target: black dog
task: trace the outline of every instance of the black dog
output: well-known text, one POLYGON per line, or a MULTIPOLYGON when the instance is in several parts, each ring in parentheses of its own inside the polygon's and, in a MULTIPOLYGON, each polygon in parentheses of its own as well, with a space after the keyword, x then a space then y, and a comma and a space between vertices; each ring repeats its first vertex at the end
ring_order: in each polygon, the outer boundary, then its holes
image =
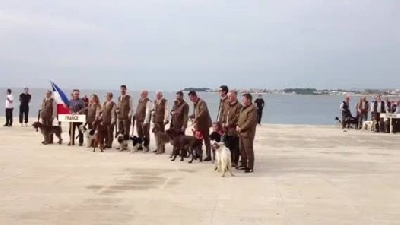
POLYGON ((189 151, 189 152, 192 157, 190 161, 187 163, 192 163, 194 160, 199 159, 201 163, 203 160, 203 148, 202 150, 203 141, 202 139, 198 139, 193 137, 190 144, 189 151))
MULTIPOLYGON (((51 135, 55 134, 59 140, 57 143, 60 144, 62 144, 63 139, 61 137, 62 130, 61 126, 45 126, 41 123, 39 122, 35 122, 31 125, 36 129, 37 132, 40 127, 41 132, 43 135, 44 137, 46 130, 48 134, 51 135)), ((44 141, 43 144, 49 144, 44 141)))
POLYGON ((185 135, 178 135, 180 136, 175 136, 173 140, 173 145, 174 145, 172 157, 171 161, 175 161, 175 160, 179 154, 181 156, 180 161, 184 161, 184 158, 191 154, 191 146, 193 142, 195 139, 194 137, 185 135))

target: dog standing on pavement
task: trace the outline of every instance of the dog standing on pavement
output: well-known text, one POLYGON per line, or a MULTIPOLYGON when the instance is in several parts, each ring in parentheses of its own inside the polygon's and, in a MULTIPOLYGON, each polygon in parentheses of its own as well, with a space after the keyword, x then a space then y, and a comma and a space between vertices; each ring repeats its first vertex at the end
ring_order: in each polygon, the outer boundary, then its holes
POLYGON ((84 124, 79 126, 79 130, 84 134, 86 146, 88 148, 92 147, 94 143, 95 139, 95 129, 89 129, 85 126, 87 126, 87 124, 84 124))
POLYGON ((100 148, 101 152, 103 152, 105 148, 105 139, 107 135, 107 127, 98 119, 93 122, 93 130, 95 130, 93 145, 93 152, 95 152, 95 150, 98 146, 100 148))
POLYGON ((61 137, 62 130, 61 126, 45 126, 40 122, 37 121, 32 124, 32 125, 36 130, 37 132, 39 128, 44 137, 45 133, 45 129, 47 129, 47 133, 48 131, 49 135, 51 135, 55 134, 59 140, 57 143, 60 144, 62 144, 63 139, 61 137))
POLYGON ((117 141, 119 144, 119 148, 117 148, 121 151, 127 150, 128 148, 128 143, 130 139, 130 137, 121 133, 118 133, 117 136, 117 141))
POLYGON ((367 130, 371 132, 374 131, 375 125, 376 127, 376 122, 374 121, 364 121, 362 127, 363 130, 367 130))
POLYGON ((219 172, 222 172, 222 177, 225 177, 226 172, 229 171, 230 175, 233 176, 235 175, 232 173, 231 156, 230 150, 226 147, 224 141, 220 142, 214 141, 212 141, 212 147, 215 151, 215 170, 219 172))

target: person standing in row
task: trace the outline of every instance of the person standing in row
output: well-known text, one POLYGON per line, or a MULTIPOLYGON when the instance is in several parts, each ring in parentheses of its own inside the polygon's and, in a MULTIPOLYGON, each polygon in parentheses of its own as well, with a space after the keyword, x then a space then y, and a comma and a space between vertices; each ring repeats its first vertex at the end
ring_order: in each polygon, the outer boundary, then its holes
POLYGON ((341 105, 340 103, 340 109, 342 116, 342 121, 341 119, 342 125, 342 129, 345 129, 347 125, 347 122, 348 118, 352 117, 349 107, 350 107, 350 98, 351 97, 347 96, 345 97, 345 101, 342 101, 341 105))
POLYGON ((377 97, 376 95, 375 101, 372 102, 371 107, 371 119, 375 121, 376 121, 376 125, 375 129, 379 132, 383 131, 384 126, 383 125, 383 121, 381 121, 380 114, 386 112, 385 106, 385 102, 381 100, 381 96, 379 94, 377 97))
POLYGON ((87 116, 86 120, 88 125, 88 129, 92 129, 93 127, 93 122, 98 118, 99 118, 101 111, 101 106, 99 98, 96 93, 91 96, 91 98, 87 108, 87 116))
POLYGON ((252 97, 249 93, 245 93, 242 98, 242 103, 243 107, 241 110, 238 121, 237 131, 239 134, 240 139, 239 141, 240 145, 241 159, 241 165, 240 169, 245 170, 245 173, 252 173, 254 166, 254 154, 253 147, 254 139, 256 131, 257 123, 257 111, 256 107, 252 104, 252 97))
POLYGON ((13 103, 14 99, 13 98, 12 91, 11 89, 7 89, 6 94, 5 110, 6 112, 6 123, 2 126, 6 126, 10 127, 12 126, 13 118, 13 103))
POLYGON ((25 88, 23 93, 20 94, 19 99, 20 103, 19 112, 19 122, 22 127, 24 121, 26 128, 28 125, 29 108, 29 104, 31 100, 31 96, 29 93, 29 89, 27 88, 25 88))
POLYGON ((357 116, 358 120, 358 128, 361 129, 364 122, 368 120, 368 117, 369 105, 367 100, 366 97, 361 97, 359 101, 356 105, 357 116))
POLYGON ((263 111, 265 104, 264 100, 263 99, 261 94, 259 94, 257 99, 254 102, 257 108, 257 121, 259 125, 261 125, 262 115, 263 115, 263 111))
POLYGON ((189 95, 190 100, 194 103, 194 114, 190 116, 190 117, 195 125, 196 131, 198 131, 202 134, 206 148, 206 157, 203 161, 210 161, 212 160, 211 155, 211 147, 209 133, 210 127, 212 126, 212 122, 206 102, 198 97, 195 91, 190 91, 188 95, 189 95))
POLYGON ((242 106, 241 105, 238 101, 237 98, 237 91, 232 91, 228 92, 229 106, 226 117, 226 123, 222 125, 226 131, 227 138, 226 139, 226 146, 230 149, 231 153, 231 157, 232 167, 238 167, 239 157, 240 156, 239 139, 238 133, 236 129, 238 124, 238 121, 240 114, 242 106))
MULTIPOLYGON (((78 89, 74 89, 72 94, 73 98, 71 99, 69 104, 70 114, 83 114, 86 108, 85 109, 85 105, 84 100, 80 99, 80 93, 78 89)), ((79 122, 71 122, 70 125, 69 129, 70 141, 68 145, 75 145, 75 134, 77 129, 79 133, 78 137, 79 145, 80 146, 82 146, 83 142, 83 134, 79 127, 79 126, 83 124, 79 122)))
POLYGON ((175 129, 180 131, 182 135, 184 135, 187 128, 188 117, 189 113, 189 106, 184 99, 184 94, 181 90, 176 93, 176 99, 174 102, 173 108, 171 112, 172 117, 171 120, 171 128, 175 129))
POLYGON ((222 124, 226 122, 226 114, 228 110, 229 106, 228 92, 229 92, 228 86, 224 85, 221 85, 219 89, 220 99, 219 108, 217 118, 217 120, 215 120, 221 124, 222 124))
MULTIPOLYGON (((173 107, 171 111, 171 118, 170 129, 175 129, 173 130, 177 131, 177 135, 174 139, 174 143, 175 143, 179 140, 181 136, 185 135, 185 132, 187 128, 188 119, 189 111, 189 105, 185 102, 184 98, 184 94, 181 90, 176 93, 176 99, 174 102, 173 107)), ((171 154, 171 158, 174 154, 178 154, 178 153, 174 151, 179 151, 179 147, 174 145, 174 149, 171 154)))
MULTIPOLYGON (((136 129, 138 137, 142 140, 147 139, 149 143, 145 143, 144 148, 145 146, 145 152, 148 152, 149 150, 150 134, 149 136, 150 124, 151 117, 150 115, 151 113, 152 103, 148 97, 148 91, 144 90, 141 93, 141 97, 139 100, 136 110, 135 118, 136 120, 136 129)), ((143 145, 139 143, 137 150, 143 150, 143 145)))
POLYGON ((107 135, 105 139, 105 147, 108 148, 112 148, 112 145, 114 137, 114 128, 116 121, 116 112, 117 104, 112 100, 113 98, 113 94, 109 91, 106 95, 106 100, 103 105, 102 107, 101 114, 101 119, 102 123, 106 126, 107 130, 107 135))
MULTIPOLYGON (((156 94, 156 99, 154 102, 152 113, 152 119, 154 126, 154 128, 158 130, 160 132, 165 132, 165 125, 169 123, 169 113, 168 104, 167 100, 163 97, 162 91, 158 91, 156 94)), ((162 149, 157 149, 154 151, 156 154, 160 154, 165 153, 165 145, 162 145, 162 149)), ((157 135, 155 135, 155 138, 156 146, 160 146, 159 144, 157 135)))
POLYGON ((43 125, 42 130, 44 138, 44 141, 41 143, 45 145, 53 143, 52 142, 52 135, 54 135, 50 132, 50 128, 54 125, 54 121, 57 117, 57 106, 56 102, 52 97, 52 91, 48 90, 44 99, 41 106, 40 115, 40 121, 43 125))
POLYGON ((126 85, 122 85, 121 84, 120 89, 121 94, 118 100, 117 107, 116 111, 118 120, 118 133, 122 133, 125 137, 129 137, 130 133, 131 122, 133 113, 133 101, 130 95, 127 94, 127 89, 126 85))

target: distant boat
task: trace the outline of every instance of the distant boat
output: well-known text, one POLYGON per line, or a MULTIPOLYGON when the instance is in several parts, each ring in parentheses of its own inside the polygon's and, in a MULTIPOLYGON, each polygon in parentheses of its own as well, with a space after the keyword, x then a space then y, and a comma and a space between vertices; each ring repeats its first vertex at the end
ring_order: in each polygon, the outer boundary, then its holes
POLYGON ((191 91, 202 92, 208 92, 212 90, 209 88, 195 88, 191 87, 189 88, 184 88, 183 91, 189 91, 187 92, 191 91))

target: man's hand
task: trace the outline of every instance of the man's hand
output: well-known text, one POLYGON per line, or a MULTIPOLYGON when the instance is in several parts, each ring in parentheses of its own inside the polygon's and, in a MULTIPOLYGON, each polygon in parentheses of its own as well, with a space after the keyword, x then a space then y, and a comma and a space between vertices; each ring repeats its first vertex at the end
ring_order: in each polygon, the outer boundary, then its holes
POLYGON ((166 125, 170 122, 167 120, 166 120, 164 121, 164 125, 166 125))
POLYGON ((237 132, 239 132, 240 134, 241 130, 239 126, 238 125, 236 128, 237 132))

